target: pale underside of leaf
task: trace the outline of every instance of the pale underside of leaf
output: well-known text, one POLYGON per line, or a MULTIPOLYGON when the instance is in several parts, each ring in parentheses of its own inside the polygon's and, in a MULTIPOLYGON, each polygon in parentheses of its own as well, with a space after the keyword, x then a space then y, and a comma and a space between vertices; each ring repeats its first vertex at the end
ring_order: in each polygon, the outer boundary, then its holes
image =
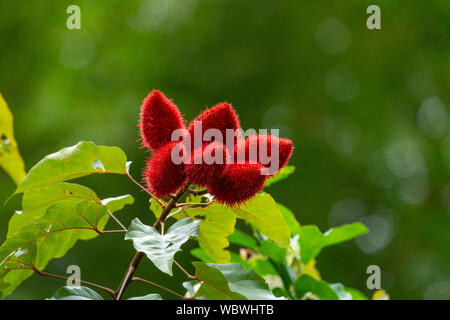
POLYGON ((136 217, 132 222, 125 236, 125 240, 132 240, 134 248, 138 251, 146 253, 146 255, 158 269, 167 274, 172 275, 172 266, 175 254, 180 251, 183 244, 188 241, 191 236, 197 236, 199 233, 199 227, 200 221, 196 221, 189 218, 178 221, 171 226, 164 235, 161 235, 155 228, 145 225, 136 217))
POLYGON ((252 270, 244 269, 241 265, 232 263, 230 264, 207 264, 199 262, 194 262, 193 264, 196 270, 196 277, 203 282, 195 296, 198 297, 203 297, 207 299, 230 299, 267 300, 271 300, 278 299, 273 294, 266 283, 263 278, 258 275, 252 270))

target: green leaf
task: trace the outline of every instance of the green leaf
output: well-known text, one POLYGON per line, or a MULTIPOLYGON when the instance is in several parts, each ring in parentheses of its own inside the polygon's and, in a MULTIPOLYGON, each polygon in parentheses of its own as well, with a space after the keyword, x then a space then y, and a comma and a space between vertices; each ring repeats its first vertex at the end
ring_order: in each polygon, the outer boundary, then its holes
POLYGON ((206 264, 198 262, 193 262, 196 272, 196 277, 203 282, 196 294, 196 297, 203 297, 207 299, 235 299, 239 300, 243 299, 254 300, 270 300, 277 299, 270 290, 264 279, 251 270, 245 269, 240 264, 206 264))
POLYGON ((197 248, 195 248, 190 251, 191 255, 203 262, 209 263, 213 263, 214 262, 212 258, 208 256, 204 249, 203 249, 199 247, 197 248))
POLYGON ((69 201, 61 201, 49 207, 44 215, 31 219, 17 232, 11 235, 0 247, 0 279, 1 297, 6 297, 24 280, 34 273, 30 270, 31 266, 43 271, 50 259, 63 257, 71 247, 79 240, 88 240, 97 236, 104 227, 109 217, 106 211, 106 207, 87 200, 77 202, 69 201))
POLYGON ((158 219, 160 216, 163 210, 162 206, 155 200, 152 197, 150 200, 150 209, 153 213, 156 219, 158 219))
POLYGON ((290 231, 276 203, 268 193, 262 193, 257 195, 238 208, 234 208, 233 211, 238 218, 242 219, 256 227, 262 234, 281 245, 288 248, 290 244, 290 231))
POLYGON ((134 199, 133 196, 129 195, 118 196, 118 197, 107 198, 102 200, 101 203, 106 206, 108 210, 112 213, 122 210, 125 205, 129 205, 134 203, 134 199))
POLYGON ((272 275, 278 275, 278 273, 271 262, 266 258, 259 256, 251 258, 247 262, 247 266, 254 271, 259 275, 261 276, 272 275))
POLYGON ((14 136, 13 123, 13 116, 6 102, 0 93, 0 165, 10 176, 16 184, 19 184, 26 174, 23 160, 19 152, 17 143, 14 136))
POLYGON ((158 269, 167 274, 172 275, 172 266, 175 254, 178 252, 183 244, 188 241, 191 236, 198 236, 199 232, 199 227, 200 221, 196 221, 189 218, 178 221, 171 226, 164 235, 161 235, 155 228, 145 225, 137 218, 132 220, 132 222, 125 236, 125 240, 132 240, 134 248, 138 251, 146 253, 146 255, 158 269))
POLYGON ((300 230, 300 224, 297 220, 293 212, 289 209, 283 205, 279 203, 277 203, 277 205, 292 235, 296 235, 299 234, 300 230))
POLYGON ((286 165, 288 166, 283 167, 277 174, 271 177, 265 181, 265 187, 268 187, 275 183, 287 178, 288 177, 295 172, 295 167, 291 165, 286 165))
POLYGON ((297 280, 294 284, 294 288, 297 299, 303 299, 308 298, 312 299, 316 298, 322 300, 338 300, 339 298, 335 291, 324 281, 320 280, 317 280, 312 277, 308 275, 304 274, 299 278, 297 280))
POLYGON ((52 297, 46 300, 105 300, 97 292, 87 287, 82 286, 78 287, 65 286, 56 291, 52 297))
POLYGON ((333 228, 329 230, 324 234, 325 238, 325 246, 329 246, 344 242, 365 234, 369 231, 362 223, 356 222, 356 223, 344 225, 339 227, 333 228))
POLYGON ((230 258, 231 263, 235 263, 239 264, 245 268, 249 268, 247 261, 243 259, 240 255, 234 252, 230 252, 231 260, 230 258))
POLYGON ((197 239, 200 246, 213 261, 217 263, 230 263, 230 254, 226 249, 229 245, 228 236, 233 233, 236 220, 236 218, 231 209, 218 203, 213 203, 207 207, 187 208, 183 209, 186 215, 193 217, 201 217, 205 218, 200 223, 200 234, 197 239))
POLYGON ((257 242, 254 238, 249 235, 238 229, 235 229, 233 233, 230 235, 228 237, 229 242, 238 245, 242 247, 251 249, 257 252, 260 251, 258 247, 257 242))
POLYGON ((126 300, 163 300, 161 296, 158 294, 147 294, 149 295, 134 297, 129 298, 126 300))
POLYGON ((329 246, 353 239, 368 232, 368 229, 361 223, 357 222, 352 224, 342 226, 330 229, 324 234, 321 233, 317 226, 311 225, 300 227, 300 234, 299 238, 301 261, 306 264, 317 256, 323 248, 329 246))
POLYGON ((19 185, 14 194, 25 192, 32 189, 42 187, 51 183, 69 180, 93 174, 102 174, 106 173, 119 174, 126 174, 126 156, 120 148, 114 147, 97 146, 92 142, 80 142, 74 146, 65 148, 55 153, 49 155, 45 157, 30 170, 25 178, 19 185))
POLYGON ((65 200, 76 202, 83 200, 89 200, 101 205, 100 199, 97 196, 94 191, 86 187, 76 184, 61 182, 57 182, 52 184, 47 185, 37 188, 25 192, 22 201, 22 211, 16 211, 16 212, 9 221, 8 236, 9 237, 14 233, 20 230, 20 228, 30 220, 44 214, 48 207, 60 201, 65 200))
POLYGON ((273 242, 269 240, 262 240, 260 244, 260 248, 259 251, 275 262, 280 264, 284 264, 286 263, 286 259, 287 249, 280 246, 273 242))
POLYGON ((316 225, 309 225, 307 226, 302 226, 300 230, 299 240, 301 261, 306 264, 318 255, 322 249, 324 245, 324 237, 316 225))
POLYGON ((193 262, 195 269, 195 277, 203 282, 200 287, 196 292, 195 297, 200 297, 204 299, 211 300, 244 300, 247 298, 239 293, 230 290, 227 279, 225 277, 220 271, 215 268, 210 266, 210 264, 206 264, 201 262, 193 262))

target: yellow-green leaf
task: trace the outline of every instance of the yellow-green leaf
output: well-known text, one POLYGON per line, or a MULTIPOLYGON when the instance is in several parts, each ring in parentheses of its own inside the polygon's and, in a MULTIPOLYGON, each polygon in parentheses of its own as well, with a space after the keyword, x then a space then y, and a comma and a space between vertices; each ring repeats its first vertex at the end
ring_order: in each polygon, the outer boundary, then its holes
POLYGON ((44 215, 30 220, 17 232, 8 238, 0 247, 0 298, 4 298, 12 292, 20 283, 33 274, 32 267, 43 270, 51 259, 63 257, 71 247, 79 240, 88 240, 98 236, 100 230, 104 228, 109 217, 106 207, 91 201, 83 200, 79 202, 61 201, 49 207, 44 215))
POLYGON ((18 150, 17 143, 14 136, 13 123, 13 117, 11 111, 10 111, 6 102, 0 93, 0 166, 9 174, 16 184, 18 184, 26 176, 24 162, 18 150))
POLYGON ((287 178, 288 177, 295 172, 295 167, 291 165, 286 165, 288 166, 283 167, 277 174, 271 177, 265 181, 265 187, 268 187, 275 183, 287 178))
POLYGON ((125 154, 120 148, 116 147, 97 146, 92 142, 81 142, 71 147, 64 148, 57 152, 46 156, 31 169, 19 185, 14 194, 20 193, 52 183, 69 180, 93 174, 102 174, 106 173, 119 174, 127 174, 127 159, 125 154))
POLYGON ((215 263, 230 263, 230 252, 224 249, 230 245, 227 237, 233 233, 236 219, 231 209, 217 203, 213 203, 205 208, 200 207, 194 208, 184 209, 185 214, 191 217, 204 217, 200 224, 200 234, 197 239, 200 246, 215 263))
POLYGON ((84 186, 76 184, 63 182, 58 182, 27 191, 22 198, 22 211, 16 211, 9 221, 8 236, 9 237, 14 233, 20 230, 21 227, 33 218, 43 215, 50 206, 60 201, 65 200, 76 202, 83 200, 88 200, 101 205, 101 201, 93 190, 84 186))
POLYGON ((238 208, 234 208, 233 211, 238 218, 242 219, 256 227, 262 234, 281 245, 288 248, 290 244, 290 231, 274 199, 267 193, 262 193, 257 195, 238 208))

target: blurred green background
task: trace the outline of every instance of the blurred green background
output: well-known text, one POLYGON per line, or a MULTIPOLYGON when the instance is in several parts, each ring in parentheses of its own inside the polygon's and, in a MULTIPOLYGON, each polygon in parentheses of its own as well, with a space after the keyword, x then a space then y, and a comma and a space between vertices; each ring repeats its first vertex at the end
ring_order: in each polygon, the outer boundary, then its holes
MULTIPOLYGON (((293 176, 267 190, 280 202, 292 209, 302 224, 317 224, 323 232, 330 227, 357 220, 364 222, 371 230, 370 234, 355 241, 325 250, 318 258, 318 266, 324 279, 357 288, 368 294, 366 268, 374 263, 382 268, 382 285, 394 299, 448 299, 450 295, 450 130, 448 120, 450 101, 450 0, 369 1, 161 0, 124 1, 36 1, 18 2, 0 0, 0 88, 15 117, 16 137, 28 170, 44 156, 82 140, 91 140, 100 145, 119 145, 133 162, 131 173, 138 178, 147 155, 137 141, 137 124, 140 102, 152 88, 158 88, 174 100, 189 121, 205 107, 223 101, 230 101, 238 112, 244 128, 279 128, 281 136, 292 138, 296 148, 291 163, 298 168, 293 176), (368 30, 366 9, 371 3, 381 6, 381 30, 368 30), (72 3, 81 7, 81 30, 68 30, 66 9, 72 3)), ((110 235, 87 242, 78 242, 65 258, 52 261, 47 270, 63 274, 69 264, 81 265, 82 277, 116 288, 134 252, 130 242, 121 241, 121 235, 110 235)), ((146 223, 153 221, 146 196, 124 177, 99 176, 80 179, 102 198, 130 193, 136 197, 136 203, 119 214, 127 224, 136 215, 146 223)), ((9 299, 48 298, 63 282, 33 275, 9 299)), ((157 271, 147 260, 137 274, 159 281, 180 292, 182 275, 176 270, 174 280, 157 271)), ((19 196, 0 208, 0 241, 5 239, 9 217, 21 206, 19 196)), ((16 189, 12 181, 2 170, 0 174, 0 203, 16 189)), ((189 245, 177 257, 191 271, 189 245)), ((150 291, 145 285, 133 284, 127 294, 144 294, 150 291)))

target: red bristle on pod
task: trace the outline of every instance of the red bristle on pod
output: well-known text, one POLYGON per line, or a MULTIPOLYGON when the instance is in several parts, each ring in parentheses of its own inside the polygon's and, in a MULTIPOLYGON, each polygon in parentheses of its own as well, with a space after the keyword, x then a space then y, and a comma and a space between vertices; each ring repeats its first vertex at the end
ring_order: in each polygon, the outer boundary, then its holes
POLYGON ((182 187, 185 181, 184 164, 177 164, 172 161, 172 150, 179 142, 170 142, 154 152, 152 157, 148 160, 146 168, 143 173, 144 179, 150 191, 157 197, 166 197, 175 192, 181 187, 182 187))
POLYGON ((231 206, 242 203, 250 199, 259 191, 263 189, 264 183, 268 176, 261 173, 261 171, 266 169, 261 164, 230 164, 219 179, 208 185, 208 190, 210 194, 214 195, 215 199, 216 200, 231 206))
POLYGON ((156 150, 171 141, 171 137, 174 130, 185 128, 184 121, 179 110, 174 103, 161 92, 157 90, 153 90, 144 100, 141 109, 140 119, 139 123, 140 133, 143 143, 143 145, 152 150, 156 150))
POLYGON ((219 178, 226 168, 230 161, 228 152, 226 146, 217 142, 213 142, 202 147, 192 153, 191 163, 185 165, 185 170, 187 178, 189 182, 197 185, 206 186, 219 178))
POLYGON ((235 111, 231 105, 224 102, 225 103, 220 103, 211 108, 207 109, 191 122, 189 126, 188 131, 191 136, 192 142, 192 147, 194 150, 194 146, 198 146, 209 143, 209 141, 203 141, 204 132, 210 129, 216 129, 220 131, 222 139, 222 141, 214 141, 219 142, 226 143, 226 130, 229 129, 236 130, 240 129, 239 119, 235 111), (201 123, 201 131, 195 128, 195 123, 201 123))
MULTIPOLYGON (((235 145, 234 156, 235 162, 239 163, 239 161, 247 163, 258 163, 263 165, 268 168, 271 167, 272 145, 277 143, 277 147, 274 147, 274 151, 278 149, 278 156, 276 159, 278 162, 278 170, 285 166, 288 162, 293 152, 293 144, 291 140, 283 138, 281 139, 271 135, 254 135, 235 145), (262 151, 263 157, 267 156, 267 159, 262 159, 260 151, 262 151), (243 156, 238 156, 240 152, 243 156)), ((275 172, 270 174, 275 174, 275 172)))

